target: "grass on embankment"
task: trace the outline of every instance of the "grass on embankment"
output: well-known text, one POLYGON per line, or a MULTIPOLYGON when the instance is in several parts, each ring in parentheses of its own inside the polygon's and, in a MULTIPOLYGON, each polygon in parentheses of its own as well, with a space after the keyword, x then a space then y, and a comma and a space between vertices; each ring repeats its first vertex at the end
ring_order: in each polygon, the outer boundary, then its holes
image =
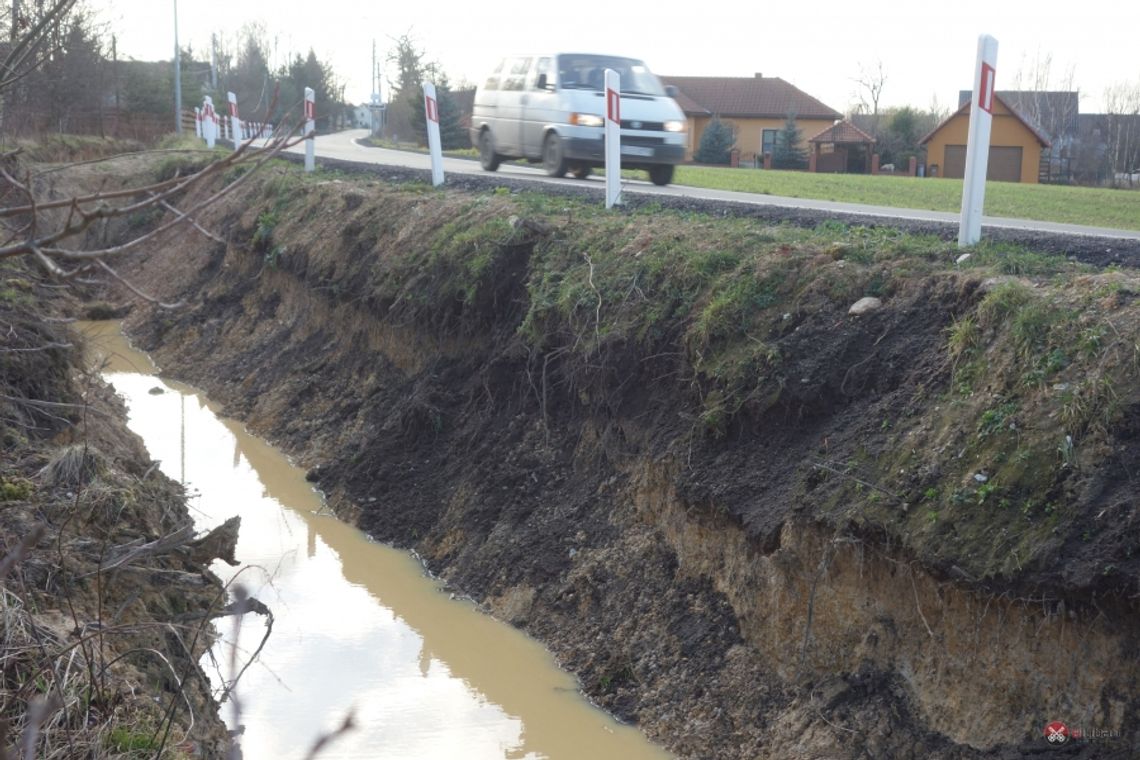
MULTIPOLYGON (((655 357, 676 357, 671 392, 689 396, 683 415, 695 440, 728 441, 757 424, 796 417, 812 382, 830 388, 829 372, 860 371, 857 359, 820 365, 813 356, 845 356, 846 340, 865 341, 869 359, 901 334, 922 331, 924 344, 904 364, 929 368, 909 401, 862 428, 860 451, 823 450, 839 489, 815 505, 821 515, 897 535, 916 555, 954 564, 974 578, 1017 577, 1024 569, 1056 563, 1061 544, 1076 541, 1108 577, 1127 562, 1112 526, 1091 524, 1082 484, 1110 475, 1103 452, 1111 449, 1140 393, 1135 372, 1140 363, 1140 279, 1132 270, 1097 270, 1057 256, 985 241, 959 266, 957 246, 937 238, 827 221, 811 229, 646 207, 607 214, 594 203, 527 192, 464 193, 411 184, 395 188, 344 176, 357 196, 347 205, 344 185, 288 171, 263 183, 263 208, 250 232, 253 254, 385 319, 432 334, 484 339, 489 335, 514 336, 516 355, 532 356, 536 377, 557 365, 560 381, 583 405, 607 405, 622 382, 624 367, 655 357), (883 311, 867 322, 847 317, 848 306, 865 295, 884 299, 883 311), (359 254, 348 267, 326 243, 340 237, 359 254), (354 209, 349 215, 326 213, 340 206, 354 209)), ((835 400, 828 391, 805 414, 825 414, 835 400)))
MULTIPOLYGON (((696 187, 809 199, 950 212, 958 212, 961 206, 962 181, 954 179, 836 174, 817 174, 802 172, 685 165, 677 168, 675 184, 696 187)), ((1140 192, 1099 188, 995 182, 986 185, 985 215, 1134 230, 1140 230, 1140 192)))

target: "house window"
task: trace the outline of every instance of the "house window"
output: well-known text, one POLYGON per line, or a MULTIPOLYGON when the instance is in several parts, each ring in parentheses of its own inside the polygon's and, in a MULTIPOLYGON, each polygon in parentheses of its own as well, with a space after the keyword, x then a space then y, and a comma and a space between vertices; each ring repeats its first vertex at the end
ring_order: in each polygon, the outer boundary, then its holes
POLYGON ((762 154, 774 154, 779 130, 775 129, 764 129, 762 132, 762 154))

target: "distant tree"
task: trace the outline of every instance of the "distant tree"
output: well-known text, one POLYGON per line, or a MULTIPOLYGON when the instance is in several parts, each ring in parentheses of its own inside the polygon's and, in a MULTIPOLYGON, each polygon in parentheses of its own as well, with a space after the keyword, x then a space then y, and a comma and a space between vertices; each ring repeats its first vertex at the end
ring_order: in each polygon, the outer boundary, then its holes
POLYGON ((461 115, 459 106, 454 97, 449 83, 445 83, 437 87, 437 95, 439 102, 439 108, 441 143, 442 148, 446 150, 460 149, 470 147, 470 139, 468 133, 460 124, 461 115))
POLYGON ((886 126, 879 136, 876 148, 883 164, 903 165, 913 156, 918 155, 920 148, 918 141, 922 135, 920 124, 923 123, 923 115, 909 106, 884 113, 886 126))
MULTIPOLYGON (((441 147, 445 150, 459 149, 470 147, 470 138, 460 123, 461 115, 459 107, 452 93, 448 77, 442 73, 437 73, 436 67, 432 65, 426 73, 429 79, 435 78, 436 94, 439 113, 441 147)), ((427 144, 425 105, 422 84, 414 89, 418 94, 410 104, 412 130, 416 140, 421 144, 427 144)))
POLYGON ((263 27, 259 25, 247 25, 242 29, 243 43, 238 54, 236 64, 224 81, 225 92, 219 93, 221 107, 225 107, 226 92, 233 91, 237 97, 240 113, 248 118, 266 107, 270 98, 270 75, 268 45, 263 27))
POLYGON ((1105 142, 1104 170, 1112 184, 1135 185, 1134 174, 1140 170, 1140 80, 1133 83, 1120 82, 1105 89, 1104 132, 1102 136, 1105 142), (1123 174, 1127 179, 1119 178, 1123 174))
POLYGON ((50 115, 53 127, 65 131, 75 128, 68 122, 82 114, 93 115, 101 109, 106 69, 100 41, 85 14, 74 15, 62 34, 55 52, 29 80, 32 85, 28 94, 38 101, 39 110, 50 115))
POLYGON ((1079 97, 1066 97, 1060 93, 1074 93, 1075 69, 1072 65, 1058 76, 1054 76, 1052 55, 1038 50, 1030 61, 1024 57, 1013 79, 1015 98, 1012 104, 1021 116, 1025 117, 1048 136, 1051 144, 1044 151, 1049 160, 1050 181, 1071 181, 1072 164, 1067 161, 1077 139, 1077 120, 1079 108, 1079 97))
POLYGON ((295 108, 303 100, 305 87, 314 90, 314 106, 318 131, 327 131, 335 128, 342 110, 341 105, 340 86, 331 67, 318 59, 311 48, 303 59, 299 54, 279 73, 280 81, 279 106, 282 110, 295 108))
POLYGON ((394 39, 395 49, 388 55, 388 62, 396 65, 397 73, 395 81, 389 81, 391 95, 388 116, 388 133, 407 137, 425 145, 427 140, 423 85, 427 80, 435 84, 439 111, 441 144, 444 149, 455 149, 469 147, 470 143, 466 130, 460 124, 461 115, 459 107, 453 96, 449 78, 436 62, 428 60, 427 53, 417 45, 408 32, 394 39))
POLYGON ((397 71, 396 81, 389 81, 392 102, 403 100, 410 103, 419 97, 421 86, 428 71, 434 65, 426 62, 426 53, 418 47, 409 32, 393 39, 396 48, 387 57, 389 63, 395 64, 397 71))
POLYGON ((728 124, 720 120, 719 116, 714 116, 702 134, 698 149, 694 157, 697 162, 711 164, 726 164, 730 163, 732 149, 735 144, 736 138, 733 128, 728 124))
POLYGON ((881 59, 872 64, 860 64, 858 76, 852 78, 857 86, 856 96, 859 101, 858 111, 871 115, 871 136, 878 138, 879 134, 879 105, 881 97, 887 79, 881 59))
POLYGON ((776 143, 773 156, 773 167, 779 169, 805 169, 808 164, 807 152, 801 145, 801 132, 797 125, 795 113, 789 113, 784 126, 777 135, 776 143))

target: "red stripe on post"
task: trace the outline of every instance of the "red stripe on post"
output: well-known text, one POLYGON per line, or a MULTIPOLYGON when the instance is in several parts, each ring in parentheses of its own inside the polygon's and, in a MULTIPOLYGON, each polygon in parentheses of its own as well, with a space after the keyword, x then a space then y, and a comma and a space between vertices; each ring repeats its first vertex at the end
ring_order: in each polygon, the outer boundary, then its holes
POLYGON ((994 83, 996 75, 994 67, 987 63, 982 63, 981 79, 979 91, 978 105, 983 110, 992 115, 994 88, 994 83))
POLYGON ((607 97, 607 116, 610 120, 620 124, 620 98, 618 93, 612 89, 607 89, 606 93, 607 97))

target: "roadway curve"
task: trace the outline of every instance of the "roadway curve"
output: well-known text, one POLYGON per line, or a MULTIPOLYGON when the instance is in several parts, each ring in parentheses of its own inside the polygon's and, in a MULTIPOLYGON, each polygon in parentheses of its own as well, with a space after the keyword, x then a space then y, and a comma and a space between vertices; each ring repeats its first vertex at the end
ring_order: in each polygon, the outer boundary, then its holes
MULTIPOLYGON (((824 201, 679 186, 658 187, 646 181, 626 180, 622 199, 628 207, 655 203, 664 207, 729 215, 743 215, 810 226, 840 216, 844 222, 879 226, 886 225, 956 240, 959 218, 956 213, 824 201)), ((1018 243, 1066 255, 1101 266, 1111 263, 1140 267, 1140 232, 1096 227, 987 216, 983 218, 983 232, 989 238, 1018 243)), ((362 146, 356 141, 368 135, 367 130, 352 130, 317 137, 316 146, 317 163, 340 169, 375 172, 376 165, 383 166, 382 175, 430 180, 430 160, 426 154, 362 146)), ((549 178, 539 169, 524 165, 505 164, 495 173, 485 172, 474 160, 444 157, 447 185, 476 190, 507 186, 517 190, 540 183, 558 194, 604 196, 603 180, 597 177, 584 180, 549 178)))

